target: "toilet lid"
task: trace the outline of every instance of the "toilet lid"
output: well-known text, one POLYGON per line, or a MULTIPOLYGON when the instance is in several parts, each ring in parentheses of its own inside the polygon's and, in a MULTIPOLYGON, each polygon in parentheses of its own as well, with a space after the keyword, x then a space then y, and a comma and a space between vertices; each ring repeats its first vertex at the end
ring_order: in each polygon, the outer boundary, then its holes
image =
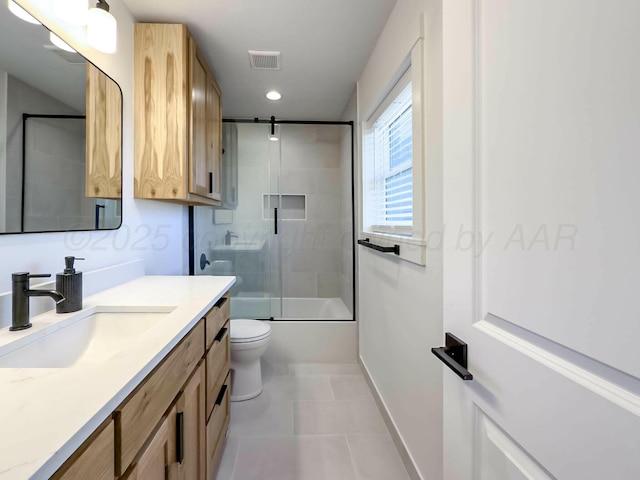
POLYGON ((250 319, 231 319, 230 332, 230 339, 232 343, 252 342, 260 340, 269 336, 272 327, 267 323, 262 321, 250 319))

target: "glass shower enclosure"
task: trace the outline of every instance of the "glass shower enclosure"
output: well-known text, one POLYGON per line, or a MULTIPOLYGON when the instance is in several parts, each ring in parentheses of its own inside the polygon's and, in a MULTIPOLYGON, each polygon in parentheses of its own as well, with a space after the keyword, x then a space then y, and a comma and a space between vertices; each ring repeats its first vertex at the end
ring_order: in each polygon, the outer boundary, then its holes
POLYGON ((347 123, 247 123, 226 121, 223 126, 223 208, 193 207, 193 231, 194 275, 235 275, 237 280, 231 291, 231 318, 246 318, 280 320, 353 320, 353 231, 352 126, 347 123))

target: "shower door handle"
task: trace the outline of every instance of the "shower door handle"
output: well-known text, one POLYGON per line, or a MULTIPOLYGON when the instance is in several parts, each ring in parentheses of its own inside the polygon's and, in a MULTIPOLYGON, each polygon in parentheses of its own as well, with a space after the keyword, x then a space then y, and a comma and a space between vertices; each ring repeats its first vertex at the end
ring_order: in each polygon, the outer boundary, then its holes
POLYGON ((277 235, 278 233, 278 209, 276 206, 274 209, 274 234, 277 235))

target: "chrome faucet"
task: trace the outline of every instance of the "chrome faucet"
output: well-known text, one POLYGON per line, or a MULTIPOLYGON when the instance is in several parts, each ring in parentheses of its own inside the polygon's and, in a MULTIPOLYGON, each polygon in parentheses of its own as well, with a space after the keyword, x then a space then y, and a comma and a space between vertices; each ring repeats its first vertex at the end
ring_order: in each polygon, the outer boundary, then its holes
POLYGON ((46 278, 52 276, 49 274, 31 274, 27 272, 18 272, 12 274, 12 322, 11 331, 23 330, 31 327, 32 325, 29 321, 29 305, 29 297, 36 296, 50 296, 57 304, 64 301, 64 297, 60 292, 53 290, 33 290, 29 289, 29 278, 46 278))
POLYGON ((229 230, 228 229, 225 235, 225 245, 231 245, 231 238, 239 238, 238 235, 229 230))

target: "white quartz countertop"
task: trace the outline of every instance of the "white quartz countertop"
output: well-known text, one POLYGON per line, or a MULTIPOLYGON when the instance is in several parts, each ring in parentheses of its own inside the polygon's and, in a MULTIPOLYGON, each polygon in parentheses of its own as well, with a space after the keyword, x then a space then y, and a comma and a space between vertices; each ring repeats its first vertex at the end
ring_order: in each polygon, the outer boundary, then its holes
MULTIPOLYGON (((48 479, 173 348, 235 282, 235 277, 205 276, 146 276, 85 298, 82 311, 98 307, 131 307, 174 308, 141 336, 125 345, 115 354, 102 363, 62 368, 0 368, 0 480, 48 479)), ((43 330, 71 318, 75 313, 58 315, 54 310, 31 318, 33 328, 20 332, 9 332, 7 328, 0 330, 0 348, 15 339, 28 335, 42 335, 43 330)))

